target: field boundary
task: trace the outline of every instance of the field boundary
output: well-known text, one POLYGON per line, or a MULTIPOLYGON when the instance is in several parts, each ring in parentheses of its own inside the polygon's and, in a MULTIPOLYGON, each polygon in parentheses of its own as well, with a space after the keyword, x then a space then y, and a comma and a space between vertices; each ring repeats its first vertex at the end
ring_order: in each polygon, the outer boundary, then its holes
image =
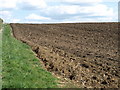
POLYGON ((41 67, 41 62, 40 64, 38 57, 37 59, 29 46, 16 39, 16 38, 11 35, 12 31, 11 30, 10 25, 7 25, 3 33, 4 38, 3 47, 4 50, 3 55, 3 72, 2 70, 3 76, 3 88, 35 88, 46 88, 57 87, 57 80, 55 76, 54 78, 50 72, 48 72, 41 67), (6 71, 10 71, 9 73, 6 71))

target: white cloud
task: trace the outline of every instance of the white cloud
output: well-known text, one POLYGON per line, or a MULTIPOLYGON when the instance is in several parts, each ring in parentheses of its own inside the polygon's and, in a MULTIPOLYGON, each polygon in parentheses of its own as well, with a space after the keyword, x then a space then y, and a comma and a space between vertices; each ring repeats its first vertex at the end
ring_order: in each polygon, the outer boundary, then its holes
POLYGON ((13 8, 16 8, 17 0, 0 0, 0 8, 2 9, 11 8, 9 9, 13 8))
POLYGON ((20 19, 12 19, 11 21, 12 23, 16 23, 20 22, 20 19))
POLYGON ((49 14, 53 13, 52 14, 60 15, 58 14, 81 14, 82 13, 91 15, 96 16, 112 16, 114 13, 112 8, 110 8, 103 4, 98 4, 90 6, 85 6, 71 5, 66 5, 52 6, 45 9, 46 12, 45 13, 49 15, 49 14))
POLYGON ((64 2, 70 2, 74 3, 75 2, 79 3, 92 2, 96 2, 94 3, 98 2, 102 2, 102 0, 61 0, 64 2))
POLYGON ((6 15, 10 16, 12 14, 8 11, 0 11, 0 16, 5 16, 6 15))
MULTIPOLYGON (((117 21, 117 11, 118 10, 114 11, 113 7, 110 7, 106 5, 103 3, 98 3, 96 4, 88 5, 88 6, 72 5, 66 4, 68 5, 63 4, 65 5, 48 6, 48 8, 45 8, 42 13, 45 13, 48 17, 49 15, 52 19, 56 19, 62 21, 59 19, 63 19, 66 23, 66 18, 67 20, 68 18, 67 22, 68 21, 72 20, 70 21, 76 20, 78 21, 79 19, 80 22, 85 20, 86 22, 86 20, 91 21, 89 20, 93 21, 91 20, 96 21, 96 20, 99 21, 117 21), (75 19, 72 17, 77 17, 75 16, 79 17, 75 19)), ((74 0, 70 0, 72 1, 74 0)))
POLYGON ((73 2, 84 3, 87 2, 85 3, 90 2, 95 2, 93 3, 102 2, 119 2, 119 0, 61 0, 65 2, 65 1, 68 2, 73 2))
POLYGON ((74 14, 78 13, 78 8, 79 10, 80 6, 73 5, 69 6, 71 5, 61 5, 57 6, 51 6, 47 8, 43 11, 46 11, 43 13, 50 14, 52 13, 53 15, 55 14, 59 15, 58 14, 60 15, 61 14, 74 14))
MULTIPOLYGON (((101 17, 97 18, 83 18, 79 16, 75 16, 77 17, 73 17, 71 21, 74 22, 107 22, 105 21, 109 22, 114 21, 113 18, 114 17, 105 17, 99 18, 101 17)), ((67 20, 66 19, 66 21, 67 21, 67 20)))
POLYGON ((120 0, 103 0, 103 2, 119 2, 120 0))
POLYGON ((5 22, 9 21, 11 19, 12 13, 9 11, 0 11, 0 19, 1 17, 4 21, 5 22))
MULTIPOLYGON (((36 8, 41 14, 42 12, 42 16, 37 15, 33 10, 33 13, 24 18, 28 19, 26 20, 48 20, 52 22, 54 18, 54 20, 58 18, 60 21, 68 19, 70 19, 66 21, 72 21, 76 20, 83 21, 89 20, 87 21, 94 20, 92 21, 97 20, 99 21, 104 20, 108 21, 109 20, 117 20, 114 18, 117 18, 117 10, 115 11, 114 12, 113 7, 115 6, 109 7, 103 2, 116 2, 116 3, 120 0, 0 0, 0 9, 2 12, 0 11, 0 17, 2 17, 8 21, 16 22, 20 22, 20 20, 18 19, 11 20, 13 19, 12 14, 14 14, 14 10, 12 11, 11 9, 18 9, 18 14, 19 12, 19 10, 26 9, 31 10, 33 7, 36 11, 36 8), (83 19, 81 18, 87 16, 98 16, 98 18, 93 18, 95 17, 83 19), (83 3, 87 5, 82 6, 80 3, 83 3), (88 3, 92 5, 88 5, 86 3, 88 3), (54 3, 55 1, 55 5, 53 5, 54 3), (81 5, 76 5, 79 4, 80 4, 81 5), (74 18, 75 16, 76 18, 76 19, 74 18), (73 2, 73 6, 72 4, 73 2), (60 20, 61 19, 63 20, 60 20)), ((27 13, 26 11, 25 13, 27 13)), ((17 18, 17 16, 15 17, 17 18)))
POLYGON ((93 13, 90 15, 95 16, 113 16, 114 13, 112 8, 110 8, 103 4, 97 4, 93 6, 83 7, 82 9, 84 13, 93 13))
POLYGON ((24 6, 27 7, 25 6, 38 8, 43 8, 47 7, 47 5, 45 1, 43 0, 20 0, 19 3, 19 4, 23 4, 24 5, 23 8, 24 6))
POLYGON ((119 2, 119 0, 44 0, 47 2, 62 2, 75 3, 91 3, 89 2, 94 3, 107 2, 119 2))
MULTIPOLYGON (((0 9, 4 10, 5 9, 17 9, 22 5, 20 4, 24 4, 26 6, 30 6, 38 8, 45 8, 47 5, 45 1, 43 0, 0 0, 0 9)), ((24 7, 24 6, 23 5, 23 7, 24 7)))
POLYGON ((61 2, 76 3, 91 3, 89 2, 94 3, 109 2, 117 2, 120 0, 0 0, 0 9, 5 9, 5 8, 9 9, 10 8, 11 9, 12 8, 16 9, 20 7, 22 3, 23 4, 26 6, 32 6, 38 8, 47 8, 48 6, 47 7, 47 2, 50 2, 48 3, 53 2, 61 2))
POLYGON ((16 23, 20 22, 20 19, 17 19, 12 17, 12 13, 9 11, 0 11, 0 19, 1 17, 4 21, 5 22, 11 22, 16 23))
POLYGON ((26 17, 25 18, 25 19, 34 20, 50 20, 50 18, 45 17, 37 15, 38 14, 31 13, 33 14, 31 14, 26 17))
POLYGON ((43 0, 28 0, 27 2, 34 6, 42 8, 45 8, 47 5, 45 1, 43 0))

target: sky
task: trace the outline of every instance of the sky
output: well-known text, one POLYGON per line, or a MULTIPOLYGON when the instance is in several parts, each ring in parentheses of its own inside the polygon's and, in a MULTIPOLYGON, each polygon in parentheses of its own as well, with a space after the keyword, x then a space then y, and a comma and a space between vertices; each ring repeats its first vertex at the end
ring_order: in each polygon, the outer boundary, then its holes
POLYGON ((0 0, 0 18, 1 18, 7 23, 65 23, 82 22, 117 22, 118 20, 118 4, 119 0, 0 0))

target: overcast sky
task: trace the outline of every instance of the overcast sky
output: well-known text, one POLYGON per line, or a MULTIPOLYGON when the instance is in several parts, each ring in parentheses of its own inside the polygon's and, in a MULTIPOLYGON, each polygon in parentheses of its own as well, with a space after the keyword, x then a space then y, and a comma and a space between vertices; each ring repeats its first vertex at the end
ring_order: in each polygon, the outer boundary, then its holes
POLYGON ((120 0, 0 0, 0 18, 3 18, 5 22, 10 23, 10 22, 19 23, 59 23, 76 22, 117 22, 118 20, 118 1, 120 0))

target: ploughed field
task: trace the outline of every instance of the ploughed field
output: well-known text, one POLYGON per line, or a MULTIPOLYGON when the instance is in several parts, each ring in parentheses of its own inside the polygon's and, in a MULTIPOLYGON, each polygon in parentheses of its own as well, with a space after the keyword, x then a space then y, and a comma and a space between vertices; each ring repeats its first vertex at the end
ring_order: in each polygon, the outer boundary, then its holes
POLYGON ((22 41, 22 42, 26 43, 32 47, 32 49, 43 62, 46 69, 56 75, 61 76, 64 78, 67 78, 74 81, 78 86, 83 87, 91 87, 104 88, 102 87, 109 88, 117 88, 119 87, 120 71, 119 61, 118 56, 119 56, 118 49, 118 23, 79 23, 59 24, 19 24, 15 23, 17 24, 11 24, 12 30, 13 30, 13 34, 17 39, 22 41))

